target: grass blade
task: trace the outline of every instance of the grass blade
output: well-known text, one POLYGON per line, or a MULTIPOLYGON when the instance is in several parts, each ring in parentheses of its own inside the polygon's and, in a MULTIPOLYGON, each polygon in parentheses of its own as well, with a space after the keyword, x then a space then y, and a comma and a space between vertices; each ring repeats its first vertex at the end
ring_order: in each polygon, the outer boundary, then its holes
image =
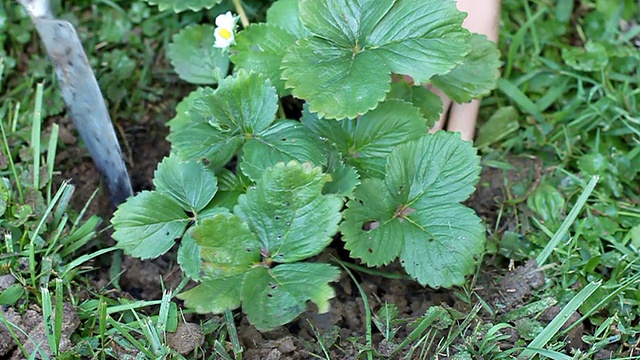
POLYGON ((227 309, 224 313, 225 324, 226 324, 228 335, 233 347, 232 348, 233 353, 236 360, 242 360, 242 356, 243 350, 242 346, 240 344, 235 323, 233 318, 233 314, 231 310, 227 309))
POLYGON ((34 189, 40 189, 40 164, 41 134, 42 112, 43 86, 43 83, 38 83, 36 89, 34 113, 33 112, 31 135, 31 146, 33 157, 33 185, 34 189))
POLYGON ((48 288, 41 288, 42 300, 42 306, 43 320, 45 327, 45 334, 51 351, 54 356, 57 356, 58 351, 55 332, 54 317, 53 312, 52 301, 50 292, 48 288))
POLYGON ((529 345, 520 355, 517 359, 527 359, 539 353, 539 350, 544 348, 549 341, 559 332, 561 328, 577 309, 601 286, 601 282, 591 282, 586 286, 575 296, 567 304, 558 314, 545 328, 541 333, 536 336, 529 345))
POLYGON ((538 266, 541 266, 545 263, 552 252, 559 244, 568 232, 570 227, 575 221, 580 212, 581 212, 589 197, 595 188, 599 179, 599 176, 593 176, 578 199, 576 203, 555 234, 547 244, 543 250, 536 259, 538 266))
POLYGON ((47 199, 47 203, 51 202, 53 179, 53 175, 57 148, 57 144, 59 132, 59 127, 55 122, 52 126, 51 131, 49 142, 47 150, 47 158, 46 162, 47 168, 47 193, 46 191, 47 199))
POLYGON ((543 115, 535 104, 514 84, 506 79, 502 78, 498 80, 498 89, 502 92, 515 103, 525 112, 531 115, 539 122, 544 122, 545 120, 543 115))

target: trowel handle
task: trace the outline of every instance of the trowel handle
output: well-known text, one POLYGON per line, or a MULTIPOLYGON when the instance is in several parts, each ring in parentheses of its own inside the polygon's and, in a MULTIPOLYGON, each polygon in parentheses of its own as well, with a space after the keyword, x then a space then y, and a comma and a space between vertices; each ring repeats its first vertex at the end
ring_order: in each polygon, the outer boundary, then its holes
POLYGON ((115 131, 107 109, 100 89, 79 38, 72 24, 67 21, 54 19, 50 10, 48 0, 18 0, 28 11, 52 62, 54 66, 63 98, 66 105, 67 113, 73 121, 109 191, 109 197, 111 204, 114 208, 131 196, 132 192, 131 184, 115 131))
POLYGON ((27 11, 32 18, 53 18, 50 6, 50 0, 17 0, 27 11))

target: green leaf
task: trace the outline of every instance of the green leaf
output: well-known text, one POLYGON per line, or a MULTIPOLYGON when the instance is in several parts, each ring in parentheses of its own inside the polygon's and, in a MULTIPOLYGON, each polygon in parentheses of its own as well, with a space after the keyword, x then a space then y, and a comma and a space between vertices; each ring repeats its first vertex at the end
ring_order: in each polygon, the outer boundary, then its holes
POLYGON ((220 214, 205 220, 190 231, 191 235, 200 247, 200 255, 203 262, 201 270, 200 279, 204 281, 217 279, 247 272, 253 265, 259 262, 261 257, 260 244, 247 225, 237 216, 230 214, 220 214))
POLYGON ((200 254, 200 248, 195 239, 191 236, 188 230, 183 236, 178 250, 177 261, 185 275, 194 280, 200 280, 200 274, 202 262, 200 254))
POLYGON ((360 175, 354 167, 349 165, 345 165, 340 156, 340 154, 334 146, 334 149, 330 152, 326 171, 331 177, 331 181, 325 184, 323 191, 324 194, 333 194, 345 197, 350 197, 355 189, 360 183, 360 175))
POLYGON ((219 214, 231 214, 231 209, 227 207, 217 206, 213 200, 202 210, 197 214, 197 218, 198 224, 207 219, 213 218, 215 216, 219 214))
POLYGON ((117 247, 123 250, 128 255, 143 259, 154 258, 163 254, 173 246, 174 240, 182 236, 190 220, 180 205, 171 198, 158 192, 144 191, 130 198, 118 208, 111 221, 115 230, 113 237, 117 242, 117 247))
MULTIPOLYGON (((168 122, 171 131, 175 132, 189 126, 191 123, 192 109, 194 108, 196 100, 200 101, 202 99, 213 94, 214 90, 205 86, 204 88, 199 88, 193 91, 176 106, 176 116, 168 122)), ((205 119, 197 119, 201 121, 205 119)))
POLYGON ((550 222, 554 221, 559 224, 565 211, 565 200, 561 192, 554 187, 548 184, 543 184, 536 189, 527 199, 527 206, 541 216, 545 222, 550 222))
POLYGON ((168 139, 172 144, 172 147, 180 158, 193 160, 198 159, 208 159, 214 168, 222 167, 229 162, 236 152, 242 145, 244 140, 239 131, 230 132, 230 131, 225 132, 215 128, 206 122, 193 122, 192 124, 169 134, 168 139))
POLYGON ((420 109, 420 113, 426 120, 426 124, 428 128, 432 128, 439 119, 440 115, 443 111, 443 105, 439 96, 431 91, 426 86, 411 86, 405 81, 396 81, 392 83, 390 92, 387 95, 387 100, 395 99, 409 102, 420 109))
POLYGON ((398 145, 417 139, 427 133, 428 129, 418 109, 410 104, 397 100, 390 100, 382 103, 374 110, 364 115, 359 119, 336 121, 321 119, 307 112, 303 116, 302 122, 315 133, 328 139, 335 144, 342 155, 345 163, 353 166, 365 177, 372 177, 383 178, 385 173, 385 165, 389 154, 398 145))
POLYGON ((21 299, 25 292, 25 288, 21 285, 17 284, 13 284, 8 287, 1 292, 0 293, 0 305, 2 306, 9 305, 13 305, 21 299))
POLYGON ((229 57, 227 52, 213 46, 215 41, 214 34, 215 27, 208 25, 196 25, 185 28, 177 34, 173 36, 172 41, 168 46, 167 51, 167 55, 176 72, 182 80, 195 84, 216 84, 218 80, 224 78, 228 72, 229 68, 229 57))
POLYGON ((407 273, 423 285, 448 287, 464 282, 464 276, 473 272, 484 245, 484 227, 473 211, 460 204, 472 193, 480 173, 479 159, 471 143, 461 140, 459 134, 442 132, 427 135, 416 141, 398 146, 388 158, 385 180, 366 180, 356 190, 353 200, 348 202, 341 228, 346 249, 350 250, 352 257, 361 259, 371 267, 390 263, 398 256, 407 273))
POLYGON ((194 309, 198 313, 211 313, 220 314, 227 310, 232 310, 238 308, 241 303, 241 284, 246 274, 238 274, 236 275, 217 279, 213 279, 204 281, 195 287, 176 296, 184 301, 185 307, 194 309))
POLYGON ((476 151, 471 142, 463 141, 458 133, 441 131, 435 134, 430 134, 413 143, 401 145, 388 159, 386 184, 396 203, 409 204, 417 208, 428 208, 447 203, 461 202, 467 199, 473 192, 479 177, 480 170, 479 159, 476 151))
POLYGON ((281 77, 281 65, 283 57, 287 53, 287 49, 295 43, 296 37, 277 26, 261 23, 251 25, 244 30, 238 33, 236 37, 236 45, 234 48, 234 55, 230 56, 237 69, 252 70, 256 72, 261 73, 268 77, 274 85, 281 96, 287 96, 289 91, 285 90, 285 84, 281 77))
POLYGON ((220 167, 226 164, 243 144, 245 139, 264 131, 273 123, 278 106, 278 97, 275 89, 265 77, 259 74, 240 71, 235 76, 224 79, 213 94, 193 99, 193 106, 189 113, 191 120, 191 124, 178 127, 177 131, 172 131, 168 138, 179 156, 184 159, 208 159, 213 167, 220 167))
POLYGON ((605 47, 601 44, 592 41, 588 41, 584 48, 576 47, 568 47, 562 48, 562 57, 566 64, 578 71, 586 71, 590 72, 595 71, 599 71, 607 65, 610 60, 605 47))
POLYGON ((331 242, 333 235, 337 232, 338 224, 341 219, 340 210, 344 202, 337 196, 320 194, 329 177, 318 167, 314 168, 310 165, 291 162, 287 164, 280 163, 264 171, 260 180, 244 195, 240 196, 234 211, 241 219, 248 223, 249 227, 257 236, 263 249, 268 257, 279 263, 288 263, 298 261, 318 254, 331 242))
POLYGON ((267 23, 271 25, 276 25, 293 35, 298 39, 308 35, 307 31, 300 20, 299 4, 298 0, 279 0, 272 4, 267 11, 267 23))
POLYGON ((8 187, 5 182, 5 178, 1 179, 0 180, 0 216, 4 216, 6 212, 7 208, 7 204, 10 198, 10 192, 8 187))
POLYGON ((243 178, 241 178, 242 172, 238 170, 237 174, 228 169, 222 168, 217 174, 219 181, 219 190, 218 192, 209 206, 222 207, 229 209, 230 212, 236 204, 239 195, 245 193, 247 188, 251 185, 249 180, 243 181, 243 178))
POLYGON ((349 0, 300 0, 299 5, 301 21, 312 35, 301 41, 284 57, 282 77, 286 80, 286 86, 292 89, 293 95, 308 101, 312 112, 317 112, 321 117, 341 119, 357 117, 376 107, 377 103, 384 99, 390 87, 391 73, 409 75, 418 83, 428 82, 434 75, 443 75, 462 62, 469 49, 467 42, 468 32, 462 28, 463 14, 456 9, 455 1, 425 0, 418 7, 413 0, 368 0, 355 3, 349 0))
POLYGON ((485 228, 473 210, 460 204, 442 204, 432 209, 422 209, 410 215, 405 227, 404 246, 400 254, 400 261, 408 274, 421 284, 433 287, 450 287, 454 285, 462 285, 465 281, 465 276, 473 273, 484 250, 485 228))
POLYGON ((272 269, 268 269, 264 267, 257 268, 248 273, 244 281, 242 289, 243 310, 251 324, 261 331, 269 330, 293 320, 305 310, 307 301, 312 301, 317 307, 319 313, 326 313, 330 307, 329 300, 335 296, 335 292, 327 283, 339 280, 340 271, 335 267, 327 264, 313 263, 300 263, 296 264, 281 264, 272 269))
POLYGON ((370 266, 378 266, 388 264, 398 257, 403 246, 403 234, 405 226, 399 221, 393 221, 397 206, 387 189, 384 181, 379 179, 366 179, 356 189, 352 200, 347 203, 347 210, 343 211, 345 219, 341 226, 340 230, 346 243, 345 248, 351 251, 351 256, 361 258, 370 266))
POLYGON ((177 13, 186 10, 199 11, 203 9, 210 9, 223 0, 144 0, 152 5, 157 5, 160 11, 171 10, 177 13))
POLYGON ((196 213, 203 209, 211 200, 217 192, 217 179, 214 172, 206 168, 201 163, 192 161, 180 161, 176 155, 167 156, 159 165, 154 174, 154 183, 157 191, 169 196, 175 200, 186 210, 196 213))
POLYGON ((287 120, 280 120, 271 127, 250 139, 244 146, 240 164, 240 168, 252 181, 258 181, 266 168, 274 166, 277 162, 288 162, 292 160, 296 160, 301 163, 308 162, 314 165, 324 165, 327 161, 325 148, 316 135, 297 121, 287 120))
POLYGON ((461 103, 468 102, 475 98, 479 98, 487 94, 496 87, 498 77, 500 76, 499 68, 501 64, 500 59, 500 53, 497 48, 495 43, 489 40, 484 35, 474 34, 468 39, 471 46, 471 51, 466 57, 463 62, 450 72, 444 75, 436 76, 432 79, 432 84, 447 95, 451 99, 456 102, 461 103))
POLYGON ((286 80, 286 87, 291 89, 292 94, 296 97, 306 100, 310 106, 310 110, 317 113, 322 117, 339 119, 353 118, 375 108, 378 102, 382 100, 389 86, 390 74, 382 59, 373 52, 366 52, 352 58, 350 51, 336 48, 319 40, 300 40, 299 46, 294 48, 284 57, 282 78, 286 80))
POLYGON ((490 145, 508 137, 511 134, 517 131, 520 127, 518 119, 519 115, 514 106, 506 106, 497 109, 487 122, 480 127, 475 143, 478 148, 490 145))
POLYGON ((212 218, 205 220, 190 231, 191 235, 199 247, 199 256, 202 261, 197 278, 202 284, 177 296, 184 301, 187 307, 194 308, 200 313, 210 312, 221 313, 228 309, 234 309, 240 306, 241 300, 241 285, 245 277, 255 264, 259 263, 261 258, 259 243, 254 235, 249 229, 236 215, 228 214, 217 214, 212 218))

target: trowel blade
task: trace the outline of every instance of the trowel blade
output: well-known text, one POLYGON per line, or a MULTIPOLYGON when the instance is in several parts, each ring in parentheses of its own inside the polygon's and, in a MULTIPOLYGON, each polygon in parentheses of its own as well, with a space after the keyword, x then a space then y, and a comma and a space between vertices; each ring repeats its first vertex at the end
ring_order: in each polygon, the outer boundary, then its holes
POLYGON ((66 21, 53 19, 49 7, 48 0, 18 0, 29 12, 50 58, 54 65, 67 111, 74 123, 108 189, 110 203, 114 208, 132 195, 131 183, 116 135, 100 89, 73 25, 66 21))

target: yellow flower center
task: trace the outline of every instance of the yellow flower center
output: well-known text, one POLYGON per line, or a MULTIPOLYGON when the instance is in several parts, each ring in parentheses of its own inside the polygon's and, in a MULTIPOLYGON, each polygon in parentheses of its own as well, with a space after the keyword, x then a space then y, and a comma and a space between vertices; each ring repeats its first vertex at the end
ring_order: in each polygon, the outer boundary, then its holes
POLYGON ((232 37, 232 33, 227 29, 223 28, 221 28, 219 32, 219 35, 223 38, 227 40, 231 38, 232 37))

